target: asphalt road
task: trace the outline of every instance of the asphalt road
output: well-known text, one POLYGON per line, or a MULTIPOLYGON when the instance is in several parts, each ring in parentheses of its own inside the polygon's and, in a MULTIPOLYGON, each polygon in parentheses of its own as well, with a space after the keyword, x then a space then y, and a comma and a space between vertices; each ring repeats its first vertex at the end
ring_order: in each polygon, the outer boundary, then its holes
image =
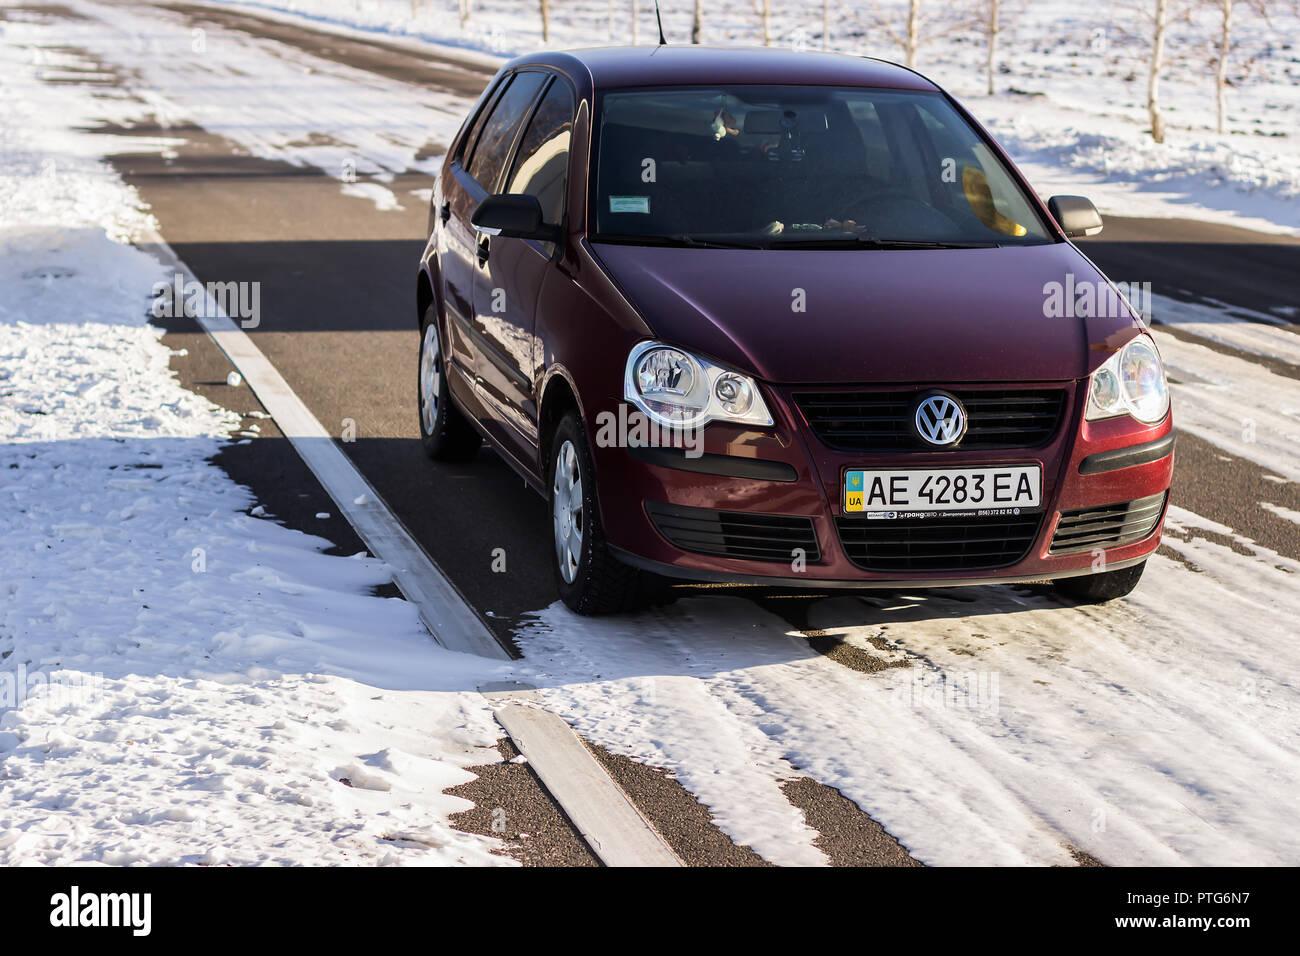
MULTIPOLYGON (((248 156, 234 144, 196 126, 179 130, 187 142, 166 159, 151 146, 115 155, 113 164, 151 207, 167 240, 201 280, 261 282, 262 320, 254 340, 322 423, 340 436, 348 419, 355 423, 357 439, 342 447, 442 568, 506 642, 523 615, 554 602, 548 517, 543 503, 492 452, 460 465, 431 464, 419 446, 415 404, 417 336, 413 278, 426 227, 427 207, 412 192, 431 186, 426 176, 406 174, 387 184, 404 208, 379 213, 372 201, 341 195, 338 181, 323 173, 248 156), (506 551, 506 573, 491 570, 494 548, 506 551)), ((1207 297, 1261 311, 1294 304, 1300 242, 1190 221, 1111 218, 1102 237, 1086 242, 1086 252, 1117 279, 1153 282, 1155 291, 1186 298, 1207 297)), ((1268 482, 1259 467, 1184 434, 1179 441, 1174 496, 1178 503, 1292 557, 1300 557, 1295 526, 1256 505, 1265 499, 1300 512, 1300 488, 1268 482)), ((168 3, 196 25, 215 25, 276 41, 369 72, 473 98, 490 77, 483 68, 378 41, 348 39, 239 12, 168 3)), ((226 449, 219 462, 286 525, 331 538, 347 554, 361 547, 340 517, 316 518, 333 510, 312 477, 268 421, 262 423, 262 438, 226 449)), ((712 826, 701 807, 680 787, 601 756, 689 862, 756 863, 712 826)), ((834 862, 907 864, 911 858, 877 824, 837 793, 810 780, 792 783, 786 794, 822 832, 834 862)), ((519 814, 537 834, 519 854, 530 862, 592 862, 528 774, 504 765, 484 772, 471 799, 528 807, 519 814)), ((169 344, 189 351, 174 364, 184 383, 225 406, 248 413, 260 407, 246 386, 227 386, 225 358, 183 318, 171 323, 169 344)), ((873 658, 810 633, 812 647, 847 666, 870 671, 873 658)), ((800 628, 810 596, 789 600, 745 590, 800 628)), ((160 130, 147 126, 102 131, 148 138, 160 130)), ((469 830, 484 822, 470 815, 459 822, 469 830)))

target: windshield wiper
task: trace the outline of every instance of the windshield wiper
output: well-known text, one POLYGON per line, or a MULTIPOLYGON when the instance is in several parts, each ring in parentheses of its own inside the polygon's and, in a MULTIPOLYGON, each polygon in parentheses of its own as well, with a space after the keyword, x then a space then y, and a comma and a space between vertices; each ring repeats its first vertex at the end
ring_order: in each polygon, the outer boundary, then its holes
POLYGON ((727 249, 755 249, 766 248, 768 244, 764 243, 700 238, 684 234, 666 235, 608 234, 602 233, 591 237, 592 242, 606 242, 647 245, 727 249))
POLYGON ((976 240, 972 241, 945 241, 889 239, 865 236, 842 236, 840 237, 774 239, 770 245, 774 248, 807 248, 830 249, 840 248, 851 249, 954 249, 999 248, 1000 244, 995 241, 976 240))

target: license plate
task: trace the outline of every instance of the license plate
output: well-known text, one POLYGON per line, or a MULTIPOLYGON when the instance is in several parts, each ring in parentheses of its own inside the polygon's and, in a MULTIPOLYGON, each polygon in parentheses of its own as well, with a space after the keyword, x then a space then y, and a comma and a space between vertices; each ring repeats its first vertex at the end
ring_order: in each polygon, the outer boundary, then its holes
POLYGON ((1038 508, 1041 503, 1041 473, 1038 465, 958 469, 850 470, 845 473, 844 509, 845 513, 882 513, 949 512, 1038 508))

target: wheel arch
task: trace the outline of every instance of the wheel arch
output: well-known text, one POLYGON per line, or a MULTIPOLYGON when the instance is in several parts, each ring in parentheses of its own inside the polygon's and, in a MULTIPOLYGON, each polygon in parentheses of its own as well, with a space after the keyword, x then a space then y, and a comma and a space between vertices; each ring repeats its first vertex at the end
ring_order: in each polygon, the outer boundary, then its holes
POLYGON ((549 469, 550 447, 556 428, 566 412, 572 410, 577 412, 584 430, 589 430, 576 386, 567 370, 560 366, 554 366, 546 373, 540 391, 538 425, 540 472, 545 482, 549 469))
MULTIPOLYGON (((422 327, 425 313, 430 305, 440 305, 436 291, 435 275, 437 267, 435 261, 431 260, 426 263, 422 263, 417 275, 416 284, 416 323, 417 329, 422 327)), ((440 320, 441 318, 441 309, 437 308, 440 320)))

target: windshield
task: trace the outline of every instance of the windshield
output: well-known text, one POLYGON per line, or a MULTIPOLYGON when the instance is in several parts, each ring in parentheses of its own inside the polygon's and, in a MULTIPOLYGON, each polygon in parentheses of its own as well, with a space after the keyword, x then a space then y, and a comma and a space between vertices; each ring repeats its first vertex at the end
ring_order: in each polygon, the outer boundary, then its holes
POLYGON ((1020 187, 978 134, 938 92, 796 86, 731 86, 610 91, 601 98, 592 240, 730 246, 983 246, 1048 242, 1052 238, 1020 187))

